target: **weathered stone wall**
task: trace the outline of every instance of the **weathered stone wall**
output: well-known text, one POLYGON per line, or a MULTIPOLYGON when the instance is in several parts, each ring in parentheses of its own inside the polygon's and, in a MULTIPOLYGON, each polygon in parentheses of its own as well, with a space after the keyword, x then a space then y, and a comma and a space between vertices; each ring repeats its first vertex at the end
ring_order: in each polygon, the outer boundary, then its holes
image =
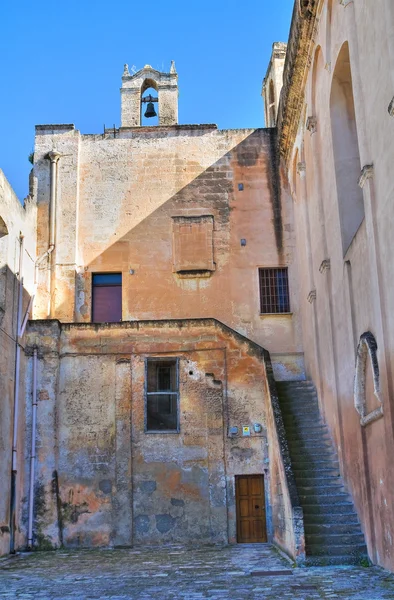
MULTIPOLYGON (((283 366, 279 376, 291 378, 302 373, 301 339, 298 320, 297 277, 293 261, 293 234, 288 195, 281 192, 274 130, 240 130, 218 131, 215 126, 183 126, 121 129, 115 135, 83 135, 68 126, 40 126, 37 130, 35 150, 35 172, 38 179, 39 249, 46 249, 48 242, 49 195, 49 162, 45 157, 53 147, 62 154, 58 166, 57 241, 53 256, 55 267, 51 315, 65 322, 89 322, 91 318, 91 281, 93 272, 121 271, 123 279, 123 320, 174 318, 215 317, 269 349, 275 363, 283 366), (185 276, 174 272, 173 241, 173 217, 196 217, 205 215, 213 217, 213 258, 216 268, 210 273, 185 276), (289 272, 292 314, 260 316, 258 267, 289 265, 289 272), (241 246, 241 239, 246 239, 246 246, 241 246)), ((42 278, 35 317, 48 317, 48 288, 42 278)))
MULTIPOLYGON (((34 271, 32 259, 35 255, 35 206, 29 198, 23 207, 0 169, 0 345, 1 349, 0 358, 0 475, 1 486, 0 501, 0 556, 10 551, 10 508, 13 425, 15 386, 16 328, 19 283, 20 236, 24 236, 22 256, 23 295, 22 312, 24 316, 33 288, 34 271)), ((25 441, 24 408, 24 386, 26 363, 22 349, 21 354, 20 385, 19 390, 20 400, 19 409, 17 451, 16 504, 20 504, 21 488, 25 475, 23 455, 22 456, 25 441)), ((23 349, 24 337, 20 342, 23 349)), ((17 529, 20 524, 16 521, 17 529)), ((18 538, 18 529, 15 534, 18 538)))
POLYGON ((39 547, 124 545, 169 542, 236 542, 235 500, 235 474, 261 474, 265 476, 268 534, 272 538, 270 487, 270 468, 267 444, 266 404, 267 399, 262 349, 213 320, 188 321, 127 323, 110 325, 60 324, 56 321, 31 321, 29 329, 29 351, 38 346, 38 398, 37 467, 35 513, 35 539, 39 547), (145 399, 145 357, 162 355, 179 357, 180 433, 144 433, 145 399), (242 437, 242 426, 251 426, 251 437, 242 437), (238 426, 240 434, 229 437, 229 426, 238 426), (253 423, 262 424, 262 433, 254 433, 253 423))
MULTIPOLYGON (((393 269, 392 202, 394 191, 391 173, 394 156, 392 139, 394 124, 390 103, 394 95, 394 66, 391 40, 394 34, 394 13, 390 1, 381 3, 324 1, 310 3, 305 15, 309 26, 300 25, 303 16, 294 17, 287 57, 299 57, 285 73, 286 91, 284 98, 298 97, 302 105, 299 111, 294 103, 283 107, 282 154, 286 160, 290 183, 293 192, 304 344, 308 375, 316 382, 323 411, 337 446, 343 474, 353 496, 366 537, 371 560, 390 569, 394 569, 394 519, 392 455, 394 451, 393 434, 393 381, 394 316, 392 306, 394 273, 393 269), (348 43, 352 82, 347 81, 345 94, 347 101, 354 96, 355 125, 350 118, 348 129, 343 129, 344 140, 342 150, 355 126, 358 145, 360 185, 363 195, 364 219, 347 249, 343 247, 341 236, 341 212, 339 206, 339 187, 356 155, 340 157, 333 143, 332 129, 338 122, 343 104, 334 104, 333 85, 343 85, 343 74, 348 65, 338 66, 348 43), (366 388, 366 413, 372 412, 383 403, 383 417, 362 427, 354 402, 355 357, 359 341, 364 332, 371 332, 377 341, 377 358, 379 369, 379 389, 374 391, 370 359, 363 382, 358 381, 358 390, 366 388), (308 41, 304 35, 308 27, 314 30, 308 41)), ((357 191, 356 176, 345 182, 349 186, 348 201, 357 191)))

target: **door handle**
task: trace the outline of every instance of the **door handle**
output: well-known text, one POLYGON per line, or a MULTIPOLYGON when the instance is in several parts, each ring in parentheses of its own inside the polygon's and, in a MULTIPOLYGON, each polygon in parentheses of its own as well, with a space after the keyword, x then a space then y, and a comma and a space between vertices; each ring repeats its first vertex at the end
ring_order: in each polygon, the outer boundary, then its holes
POLYGON ((259 505, 255 505, 255 509, 258 509, 259 507, 259 505))

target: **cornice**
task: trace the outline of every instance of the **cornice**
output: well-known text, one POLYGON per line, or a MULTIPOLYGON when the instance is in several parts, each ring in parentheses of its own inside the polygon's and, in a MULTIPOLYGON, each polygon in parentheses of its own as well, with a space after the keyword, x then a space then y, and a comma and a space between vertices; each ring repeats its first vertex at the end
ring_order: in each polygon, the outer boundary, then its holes
POLYGON ((306 75, 311 63, 311 57, 316 35, 317 19, 317 11, 319 0, 302 0, 302 2, 297 1, 294 7, 291 26, 283 77, 283 85, 278 115, 278 125, 280 153, 288 166, 291 156, 291 152, 296 138, 304 102, 304 94, 306 75))

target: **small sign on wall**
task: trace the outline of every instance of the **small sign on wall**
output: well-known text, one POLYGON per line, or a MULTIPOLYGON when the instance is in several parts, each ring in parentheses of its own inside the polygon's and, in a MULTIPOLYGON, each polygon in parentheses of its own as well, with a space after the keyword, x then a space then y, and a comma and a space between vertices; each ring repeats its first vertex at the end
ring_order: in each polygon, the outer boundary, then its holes
POLYGON ((243 436, 250 436, 250 427, 248 426, 243 426, 242 428, 242 432, 243 436))

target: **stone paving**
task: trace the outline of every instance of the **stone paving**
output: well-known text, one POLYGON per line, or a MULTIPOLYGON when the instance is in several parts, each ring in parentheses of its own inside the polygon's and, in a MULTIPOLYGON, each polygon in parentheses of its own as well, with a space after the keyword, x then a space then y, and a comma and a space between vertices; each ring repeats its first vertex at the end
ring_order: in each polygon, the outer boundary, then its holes
POLYGON ((0 599, 16 599, 63 600, 74 599, 94 600, 110 598, 114 600, 132 599, 185 600, 235 600, 282 599, 299 600, 332 599, 371 600, 394 599, 394 575, 375 567, 366 568, 358 567, 294 568, 269 545, 239 545, 222 547, 200 547, 196 548, 172 546, 157 549, 153 548, 114 550, 63 550, 19 555, 0 561, 0 599))

